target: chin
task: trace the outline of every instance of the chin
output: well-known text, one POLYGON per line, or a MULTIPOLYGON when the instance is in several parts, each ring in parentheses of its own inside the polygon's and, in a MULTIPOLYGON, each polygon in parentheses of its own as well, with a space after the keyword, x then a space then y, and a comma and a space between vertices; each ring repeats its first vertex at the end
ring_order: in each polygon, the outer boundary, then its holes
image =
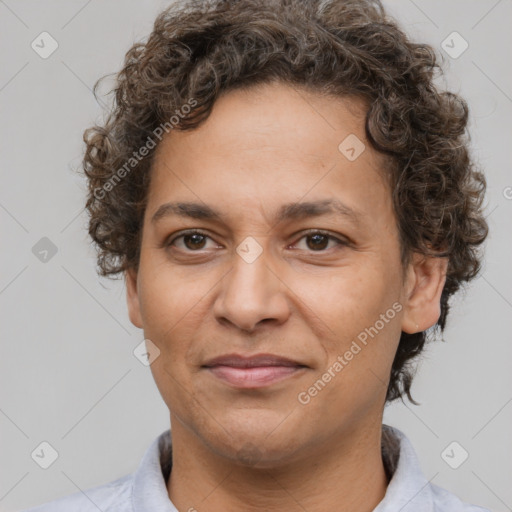
POLYGON ((228 424, 219 422, 224 428, 218 425, 214 426, 216 432, 213 437, 211 431, 203 438, 210 449, 219 455, 246 467, 265 469, 273 468, 293 462, 300 447, 300 439, 287 428, 279 431, 280 426, 283 426, 283 416, 275 416, 272 421, 262 421, 255 423, 250 419, 244 423, 228 424))

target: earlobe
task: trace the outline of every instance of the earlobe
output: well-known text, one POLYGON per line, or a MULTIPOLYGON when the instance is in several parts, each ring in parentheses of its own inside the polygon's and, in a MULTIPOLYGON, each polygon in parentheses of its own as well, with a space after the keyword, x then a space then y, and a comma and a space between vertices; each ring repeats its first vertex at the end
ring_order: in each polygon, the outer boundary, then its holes
POLYGON ((440 301, 446 278, 448 259, 444 257, 432 257, 415 254, 410 265, 406 286, 404 302, 404 314, 402 318, 402 331, 411 334, 426 330, 434 325, 438 320, 441 312, 440 301))
POLYGON ((131 268, 125 271, 125 275, 126 295, 129 317, 132 324, 139 328, 143 329, 142 318, 140 308, 140 303, 138 294, 137 275, 138 275, 135 269, 131 268))

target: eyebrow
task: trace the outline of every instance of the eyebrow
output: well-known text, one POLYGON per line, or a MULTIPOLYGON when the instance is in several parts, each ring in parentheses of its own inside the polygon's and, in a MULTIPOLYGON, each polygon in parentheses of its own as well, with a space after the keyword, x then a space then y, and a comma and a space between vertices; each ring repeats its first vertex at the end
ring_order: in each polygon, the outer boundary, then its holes
MULTIPOLYGON (((288 220, 300 220, 310 217, 315 217, 331 213, 335 213, 346 218, 358 226, 362 219, 364 214, 351 208, 338 200, 325 199, 317 201, 288 203, 281 206, 274 220, 279 223, 288 220)), ((217 210, 208 205, 194 202, 171 202, 162 204, 152 216, 151 222, 155 223, 166 217, 176 215, 176 216, 197 219, 222 221, 222 214, 217 210)))

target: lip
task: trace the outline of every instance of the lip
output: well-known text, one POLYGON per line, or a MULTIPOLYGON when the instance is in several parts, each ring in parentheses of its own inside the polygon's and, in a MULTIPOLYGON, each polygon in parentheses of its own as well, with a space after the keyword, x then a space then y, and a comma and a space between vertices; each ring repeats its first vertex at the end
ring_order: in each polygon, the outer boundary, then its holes
POLYGON ((288 367, 297 366, 306 366, 299 362, 285 357, 266 353, 247 356, 234 353, 219 356, 208 361, 202 366, 210 367, 222 365, 239 368, 249 368, 266 366, 284 366, 288 367))
POLYGON ((271 385, 303 372, 307 366, 288 358, 271 354, 258 354, 251 356, 244 356, 237 354, 227 354, 210 360, 202 367, 215 377, 235 387, 247 389, 263 387, 271 385))

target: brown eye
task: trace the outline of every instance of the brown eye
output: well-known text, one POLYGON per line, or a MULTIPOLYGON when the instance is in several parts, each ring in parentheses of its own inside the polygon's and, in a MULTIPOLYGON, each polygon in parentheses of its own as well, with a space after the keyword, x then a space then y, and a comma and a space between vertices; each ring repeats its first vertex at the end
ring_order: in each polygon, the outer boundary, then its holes
POLYGON ((182 251, 189 252, 196 252, 206 248, 208 241, 212 239, 207 235, 199 231, 193 231, 185 232, 175 237, 164 245, 169 248, 171 247, 176 248, 182 251))
POLYGON ((299 247, 299 249, 316 252, 328 252, 332 248, 336 249, 348 245, 348 242, 338 238, 326 232, 315 230, 311 230, 303 235, 295 245, 299 246, 302 239, 306 240, 305 247, 299 247), (334 247, 328 247, 330 242, 334 242, 334 247))
POLYGON ((204 235, 197 233, 193 234, 185 235, 183 237, 184 245, 188 248, 193 250, 194 249, 201 249, 204 247, 206 238, 204 235))
POLYGON ((329 238, 327 235, 319 234, 315 234, 313 235, 309 235, 305 238, 310 240, 312 242, 307 244, 310 249, 315 250, 322 250, 326 248, 329 242, 329 238))

